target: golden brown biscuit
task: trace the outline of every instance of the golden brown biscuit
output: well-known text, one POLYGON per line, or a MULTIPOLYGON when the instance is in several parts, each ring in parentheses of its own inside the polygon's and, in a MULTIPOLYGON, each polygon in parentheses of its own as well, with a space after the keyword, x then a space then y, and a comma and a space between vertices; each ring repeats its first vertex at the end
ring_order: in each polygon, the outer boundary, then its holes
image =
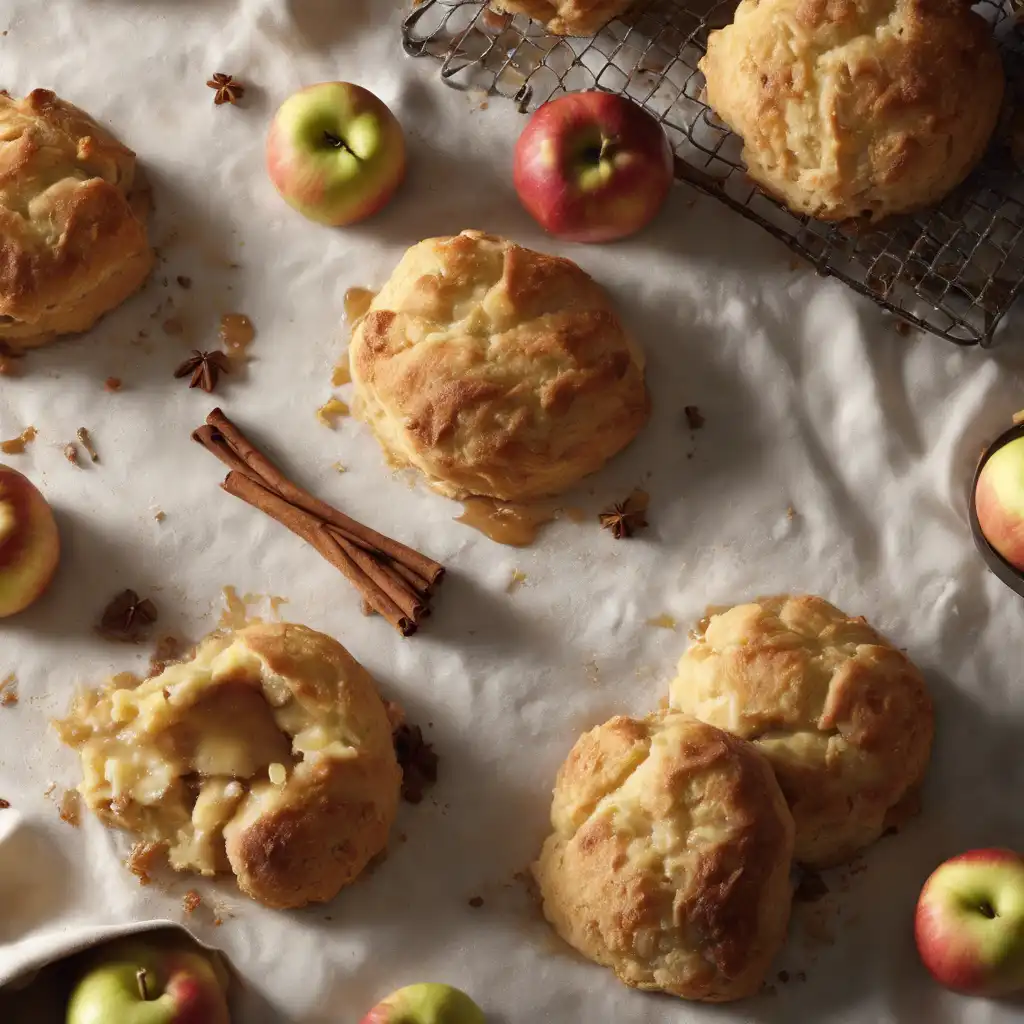
POLYGON ((351 375, 356 389, 355 412, 370 425, 393 465, 421 469, 434 489, 453 497, 482 495, 515 502, 560 492, 596 470, 632 440, 646 420, 649 408, 641 354, 625 331, 604 290, 571 261, 539 253, 479 232, 465 231, 457 236, 426 240, 409 249, 354 331, 349 350, 351 375))
POLYGON ((696 643, 682 656, 670 694, 671 706, 753 742, 772 764, 796 820, 796 860, 808 865, 827 866, 842 862, 915 812, 917 791, 928 765, 933 734, 933 706, 920 670, 861 618, 851 618, 821 598, 778 596, 710 614, 696 643))
POLYGON ((559 35, 572 36, 587 36, 596 34, 611 19, 623 14, 636 0, 492 0, 492 7, 501 12, 524 14, 546 25, 549 32, 559 35))
POLYGON ((935 203, 966 177, 982 155, 998 119, 1004 86, 1003 71, 989 26, 962 0, 741 0, 732 25, 712 33, 700 67, 707 79, 707 103, 744 140, 743 158, 753 179, 795 211, 826 220, 878 219, 935 203))
POLYGON ((663 711, 639 720, 618 716, 580 737, 557 776, 551 812, 552 831, 533 870, 544 901, 544 914, 563 938, 590 959, 612 969, 626 985, 700 1001, 723 1002, 755 994, 784 940, 791 909, 790 873, 794 824, 770 767, 752 745, 677 712, 663 711))
POLYGON ((83 331, 141 287, 153 266, 154 256, 147 239, 148 190, 142 185, 134 154, 84 112, 44 89, 36 89, 20 101, 0 92, 0 342, 15 350, 38 346, 58 335, 83 331))
POLYGON ((401 774, 395 758, 387 712, 370 676, 337 641, 303 626, 274 623, 207 637, 189 661, 167 667, 162 673, 134 687, 116 676, 104 690, 80 693, 67 718, 56 725, 63 741, 81 751, 84 779, 79 788, 89 806, 105 822, 166 846, 172 868, 209 874, 232 870, 243 893, 268 906, 286 908, 330 900, 384 849, 397 807, 401 774))

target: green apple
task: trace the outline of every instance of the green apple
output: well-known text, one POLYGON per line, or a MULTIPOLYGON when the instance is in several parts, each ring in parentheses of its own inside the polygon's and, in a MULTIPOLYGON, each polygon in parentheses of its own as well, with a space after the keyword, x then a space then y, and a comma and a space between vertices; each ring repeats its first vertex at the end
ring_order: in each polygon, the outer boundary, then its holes
POLYGON ((1008 562, 1019 571, 1024 572, 1024 437, 1020 437, 1004 445, 992 454, 980 471, 975 494, 975 505, 980 528, 990 545, 1008 562))
POLYGON ((67 1011, 66 1024, 230 1024, 226 995, 228 978, 222 967, 198 950, 138 939, 130 939, 103 947, 87 960, 87 966, 73 989, 67 1011))
POLYGON ((8 466, 0 465, 0 619, 24 610, 41 595, 49 584, 57 568, 60 552, 59 535, 52 511, 40 492, 25 476, 8 466))
POLYGON ((484 1014, 471 998, 459 990, 445 984, 431 983, 421 983, 399 989, 374 1006, 362 1020, 360 1024, 485 1024, 484 1014))
POLYGON ((388 107, 370 91, 351 83, 331 82, 308 86, 285 101, 275 115, 268 136, 266 151, 267 167, 272 183, 287 203, 310 220, 334 226, 348 225, 374 214, 387 204, 405 177, 407 151, 401 126, 388 107))

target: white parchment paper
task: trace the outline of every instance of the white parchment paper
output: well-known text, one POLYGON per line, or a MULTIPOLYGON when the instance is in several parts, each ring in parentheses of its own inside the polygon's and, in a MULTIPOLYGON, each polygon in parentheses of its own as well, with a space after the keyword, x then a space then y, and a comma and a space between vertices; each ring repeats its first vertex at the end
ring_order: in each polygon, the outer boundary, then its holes
POLYGON ((918 966, 909 921, 921 881, 944 856, 984 843, 1024 846, 1021 660, 1024 607, 976 558, 967 528, 965 490, 979 450, 1024 403, 1023 360, 1015 335, 996 353, 966 352, 925 336, 902 337, 870 304, 792 264, 788 251, 710 200, 679 186, 656 227, 610 248, 568 246, 544 237, 519 208, 511 188, 511 148, 523 120, 507 105, 443 87, 435 63, 405 58, 398 39, 402 5, 392 0, 3 0, 0 7, 0 85, 17 94, 47 85, 110 124, 143 158, 155 186, 155 237, 164 259, 148 288, 86 336, 31 355, 21 378, 0 380, 0 437, 34 424, 41 433, 26 455, 4 459, 31 475, 56 507, 66 551, 51 593, 28 613, 0 623, 0 677, 16 672, 21 703, 0 709, 0 794, 22 815, 24 854, 3 861, 0 969, 61 930, 163 918, 184 922, 181 895, 195 884, 205 903, 187 922, 201 939, 224 949, 246 980, 246 1021, 355 1022, 386 991, 419 980, 444 980, 469 990, 499 1024, 600 1021, 879 1024, 886 1022, 1009 1022, 1020 1011, 941 993, 918 966), (617 712, 647 712, 663 699, 688 628, 706 606, 781 590, 817 592, 883 628, 928 671, 938 707, 937 747, 922 817, 846 871, 828 875, 829 896, 800 910, 772 992, 736 1007, 710 1008, 632 992, 564 948, 542 923, 518 880, 542 842, 554 772, 580 731, 617 712), (122 867, 129 840, 86 819, 78 830, 59 821, 55 798, 79 780, 75 756, 59 747, 47 721, 65 709, 75 686, 146 665, 149 650, 105 643, 92 631, 107 600, 128 586, 158 602, 161 630, 197 638, 218 624, 224 589, 288 599, 280 614, 339 637, 423 727, 441 755, 441 782, 421 806, 403 806, 389 858, 330 905, 295 913, 269 912, 240 897, 229 882, 143 887, 122 867), (652 495, 650 531, 618 544, 595 524, 556 523, 531 550, 505 549, 452 520, 459 507, 388 471, 371 436, 350 419, 333 432, 315 420, 344 339, 339 320, 346 288, 379 285, 408 244, 474 226, 572 257, 609 287, 648 355, 654 417, 637 444, 569 499, 594 513, 641 483, 652 495), (259 330, 247 375, 228 378, 216 400, 305 483, 356 516, 444 561, 452 570, 427 629, 404 642, 380 619, 367 619, 340 575, 284 530, 218 490, 223 468, 188 439, 215 402, 170 376, 192 347, 212 347, 224 312, 245 312, 259 330), (386 213, 347 231, 308 224, 276 197, 263 169, 263 137, 275 106, 300 86, 337 78, 373 88, 404 121, 411 149, 410 181, 386 213), (215 108, 205 81, 215 71, 231 72, 250 85, 244 106, 215 108), (81 425, 90 429, 102 461, 75 469, 60 452, 81 425), (688 431, 682 407, 694 404, 708 419, 703 431, 688 431), (171 337, 160 325, 179 315, 186 333, 171 337), (662 615, 678 620, 675 630, 647 624, 662 615), (120 394, 103 389, 111 375, 124 381, 120 394), (513 569, 528 578, 509 593, 513 569))

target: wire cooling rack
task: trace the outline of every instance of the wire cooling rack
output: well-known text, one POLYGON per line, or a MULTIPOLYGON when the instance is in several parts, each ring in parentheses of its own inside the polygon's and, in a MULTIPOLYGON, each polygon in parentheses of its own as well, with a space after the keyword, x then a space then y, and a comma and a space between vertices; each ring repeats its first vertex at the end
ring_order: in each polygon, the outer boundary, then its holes
MULTIPOLYGON (((407 54, 440 59, 442 80, 455 87, 510 98, 524 113, 563 93, 595 88, 627 94, 661 121, 675 149, 677 175, 767 230, 824 275, 833 276, 903 320, 962 345, 992 345, 1001 321, 1024 284, 1024 175, 1024 120, 1008 107, 996 138, 980 167, 936 208, 871 227, 829 224, 794 215, 758 188, 746 174, 740 156, 742 141, 719 121, 703 100, 704 78, 697 69, 709 32, 730 23, 737 0, 641 0, 623 20, 614 20, 591 40, 556 37, 525 17, 494 13, 484 0, 419 0, 403 22, 403 42, 407 54)), ((975 7, 993 26, 1004 58, 1011 97, 1024 72, 1024 37, 1006 0, 984 0, 975 7)))

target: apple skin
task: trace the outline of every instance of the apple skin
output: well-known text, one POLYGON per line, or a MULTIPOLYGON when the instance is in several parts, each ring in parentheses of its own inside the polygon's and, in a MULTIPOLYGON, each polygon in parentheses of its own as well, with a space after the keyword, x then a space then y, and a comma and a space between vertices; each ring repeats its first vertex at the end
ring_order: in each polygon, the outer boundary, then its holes
POLYGON ((60 539, 52 511, 40 492, 24 475, 5 465, 0 465, 0 618, 11 616, 25 609, 41 596, 52 580, 60 559, 60 539))
POLYGON ((90 969, 80 978, 73 991, 67 1009, 66 1024, 231 1024, 226 997, 227 977, 209 958, 197 951, 129 940, 103 948, 90 962, 90 969), (149 999, 142 999, 138 978, 139 970, 145 970, 149 999))
POLYGON ((334 227, 351 224, 375 214, 389 202, 405 177, 407 160, 403 129, 389 108, 376 95, 357 85, 331 81, 307 87, 288 98, 277 111, 270 127, 266 148, 267 169, 273 185, 287 203, 308 219, 334 227))
POLYGON ((485 1024, 485 1017, 481 1009, 464 993, 450 986, 436 983, 421 983, 402 988, 388 996, 369 1011, 359 1024, 485 1024))
POLYGON ((914 925, 916 942, 923 964, 942 986, 967 994, 992 997, 1005 996, 1024 990, 1024 860, 1015 851, 999 848, 973 850, 944 862, 927 880, 918 899, 914 925))
POLYGON ((571 94, 546 103, 535 112, 516 144, 514 159, 514 185, 522 205, 547 232, 565 240, 589 243, 607 242, 631 235, 646 226, 662 207, 673 182, 673 152, 663 128, 648 112, 624 96, 598 91, 571 94))
POLYGON ((1019 571, 1024 572, 1024 437, 1011 441, 996 451, 985 463, 979 476, 975 494, 975 504, 979 526, 990 545, 1011 565, 1019 571))

